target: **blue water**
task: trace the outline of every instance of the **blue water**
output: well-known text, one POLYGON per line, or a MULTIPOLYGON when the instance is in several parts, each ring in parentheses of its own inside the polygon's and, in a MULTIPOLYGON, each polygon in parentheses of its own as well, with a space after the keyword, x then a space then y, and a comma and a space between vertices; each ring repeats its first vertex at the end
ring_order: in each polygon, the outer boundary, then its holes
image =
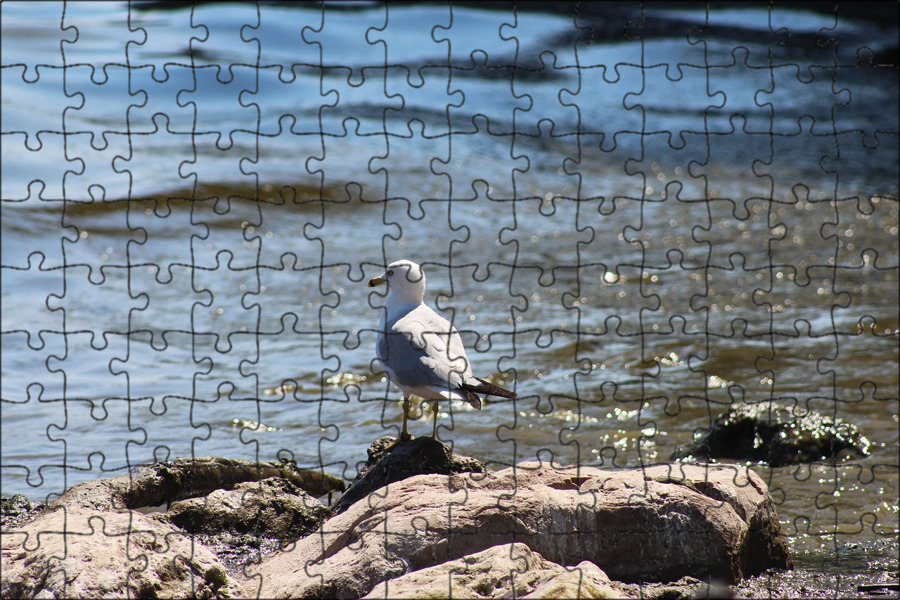
MULTIPOLYGON (((565 15, 441 6, 328 5, 323 8, 214 4, 168 10, 139 10, 136 3, 2 3, 2 493, 51 500, 78 481, 123 473, 135 465, 177 457, 211 455, 272 460, 284 455, 351 479, 371 440, 400 430, 400 397, 372 363, 382 296, 364 285, 391 260, 407 257, 426 265, 429 300, 461 329, 476 373, 517 389, 518 401, 489 401, 479 414, 460 404, 440 408, 440 438, 497 466, 535 458, 608 467, 666 462, 671 452, 731 403, 769 399, 826 412, 856 424, 876 445, 873 457, 837 466, 813 465, 807 473, 759 467, 773 488, 784 524, 811 517, 811 531, 794 531, 795 549, 828 549, 845 529, 864 542, 898 530, 898 189, 897 69, 870 67, 868 58, 896 45, 896 25, 784 8, 656 9, 621 16, 629 7, 609 4, 609 15, 565 15), (872 514, 879 525, 858 531, 860 513, 872 514), (825 495, 838 514, 810 508, 825 495)), ((424 408, 410 426, 414 435, 429 434, 431 414, 424 408)))

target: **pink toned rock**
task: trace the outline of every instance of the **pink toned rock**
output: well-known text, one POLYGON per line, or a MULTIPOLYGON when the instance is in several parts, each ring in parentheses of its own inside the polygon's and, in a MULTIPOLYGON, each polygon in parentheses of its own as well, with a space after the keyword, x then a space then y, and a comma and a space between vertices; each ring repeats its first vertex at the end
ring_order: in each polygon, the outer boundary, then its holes
POLYGON ((27 517, 3 522, 0 598, 39 597, 130 597, 145 598, 170 597, 233 598, 240 586, 220 559, 209 546, 216 543, 215 533, 232 530, 276 538, 279 542, 299 538, 329 512, 300 488, 320 493, 343 488, 341 480, 288 463, 262 463, 211 457, 200 457, 150 465, 123 476, 79 483, 41 510, 28 512, 27 517), (166 512, 157 506, 175 500, 172 511, 166 512))
POLYGON ((504 544, 520 542, 557 565, 577 565, 587 560, 619 581, 671 581, 684 576, 720 578, 731 583, 770 567, 783 568, 790 566, 789 553, 764 481, 746 468, 728 465, 664 465, 643 470, 605 471, 593 468, 554 469, 538 463, 527 463, 492 474, 420 475, 386 486, 350 506, 345 512, 325 522, 320 530, 248 571, 253 579, 244 591, 248 595, 266 597, 359 597, 372 591, 379 583, 504 544))
POLYGON ((547 560, 520 542, 497 546, 431 567, 425 568, 379 584, 363 598, 435 598, 440 597, 463 598, 627 598, 627 594, 613 583, 601 569, 586 561, 574 567, 567 568, 547 560))
POLYGON ((227 598, 238 596, 238 586, 212 552, 202 546, 193 544, 191 538, 159 519, 136 512, 97 511, 81 507, 61 508, 48 510, 19 530, 4 533, 2 537, 2 598, 36 597, 77 598, 143 598, 166 597, 227 598))

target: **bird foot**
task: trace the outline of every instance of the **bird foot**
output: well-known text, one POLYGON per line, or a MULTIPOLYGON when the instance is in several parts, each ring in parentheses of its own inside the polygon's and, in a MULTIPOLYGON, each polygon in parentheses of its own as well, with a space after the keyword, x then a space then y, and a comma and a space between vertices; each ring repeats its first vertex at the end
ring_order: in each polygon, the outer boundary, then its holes
POLYGON ((385 447, 385 451, 389 451, 396 447, 400 442, 404 441, 408 441, 414 438, 410 433, 404 432, 400 434, 401 435, 385 447))

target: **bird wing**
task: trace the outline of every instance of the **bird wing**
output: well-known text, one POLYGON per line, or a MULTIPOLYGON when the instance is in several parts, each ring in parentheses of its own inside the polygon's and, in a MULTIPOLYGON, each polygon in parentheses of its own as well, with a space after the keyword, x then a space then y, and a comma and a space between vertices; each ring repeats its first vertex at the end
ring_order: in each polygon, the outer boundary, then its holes
POLYGON ((473 376, 459 332, 452 324, 423 303, 407 312, 388 317, 386 324, 386 333, 379 332, 376 350, 376 354, 392 381, 406 393, 411 393, 427 399, 454 398, 464 400, 480 411, 482 404, 478 394, 517 398, 515 393, 473 376))
POLYGON ((467 379, 471 377, 471 370, 458 331, 445 319, 423 304, 404 315, 392 323, 388 321, 387 335, 377 343, 377 353, 379 358, 395 375, 398 384, 409 388, 427 386, 448 390, 458 388, 467 379))

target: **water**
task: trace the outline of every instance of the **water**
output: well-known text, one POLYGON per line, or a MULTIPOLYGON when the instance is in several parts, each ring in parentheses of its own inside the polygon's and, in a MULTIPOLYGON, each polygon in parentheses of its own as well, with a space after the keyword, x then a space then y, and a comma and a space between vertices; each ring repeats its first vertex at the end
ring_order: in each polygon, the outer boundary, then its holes
MULTIPOLYGON (((50 500, 78 481, 124 473, 134 465, 177 457, 211 455, 267 460, 283 456, 352 479, 371 440, 400 430, 400 397, 372 362, 383 291, 364 287, 386 262, 407 256, 426 266, 429 300, 461 330, 476 372, 517 390, 518 401, 489 400, 481 413, 462 405, 441 406, 439 436, 498 467, 529 459, 620 468, 660 463, 732 403, 770 400, 843 418, 876 443, 868 459, 778 468, 754 467, 770 485, 799 566, 815 571, 824 560, 835 573, 896 573, 896 562, 876 557, 895 552, 898 527, 898 118, 896 69, 868 67, 867 57, 896 45, 893 25, 780 8, 645 10, 644 39, 622 39, 626 8, 607 5, 609 14, 564 15, 434 6, 296 8, 229 4, 162 10, 98 3, 3 3, 2 303, 2 493, 50 500)), ((409 426, 414 436, 431 433, 431 413, 423 406, 409 426)))

